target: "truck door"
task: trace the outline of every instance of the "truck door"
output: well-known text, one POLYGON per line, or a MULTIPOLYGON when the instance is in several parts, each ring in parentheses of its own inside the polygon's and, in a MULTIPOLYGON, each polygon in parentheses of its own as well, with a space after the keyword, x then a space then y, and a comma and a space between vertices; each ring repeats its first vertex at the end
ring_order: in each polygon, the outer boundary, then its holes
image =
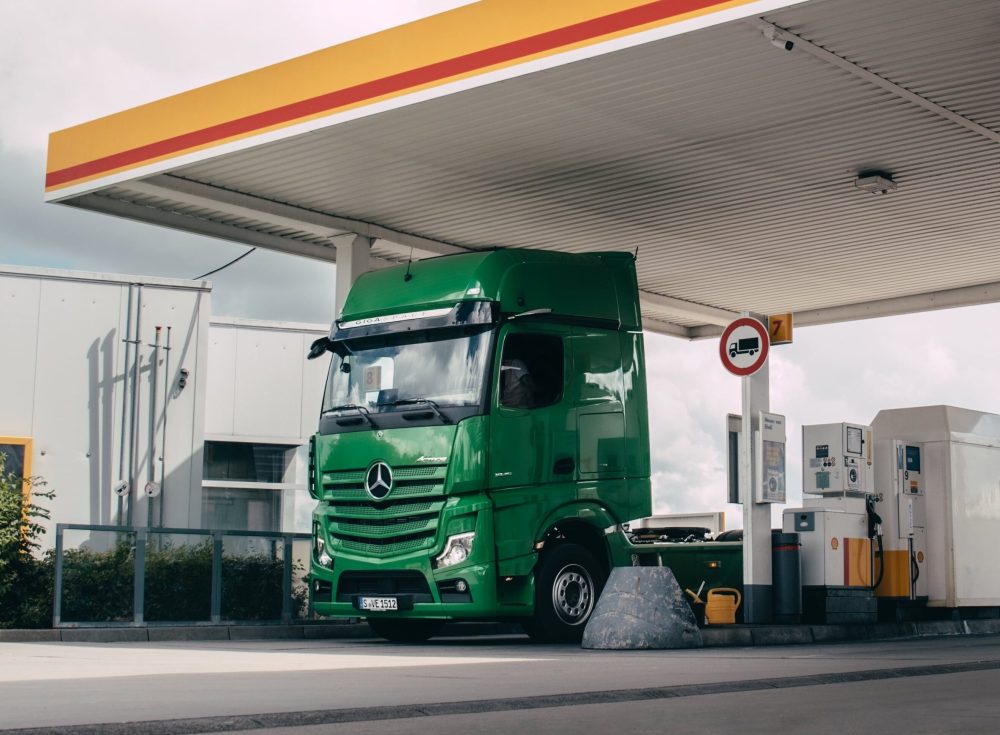
POLYGON ((570 482, 576 479, 575 423, 563 401, 566 389, 569 358, 567 339, 570 330, 565 327, 509 324, 502 329, 498 342, 491 415, 490 485, 495 489, 542 485, 555 482, 570 482))

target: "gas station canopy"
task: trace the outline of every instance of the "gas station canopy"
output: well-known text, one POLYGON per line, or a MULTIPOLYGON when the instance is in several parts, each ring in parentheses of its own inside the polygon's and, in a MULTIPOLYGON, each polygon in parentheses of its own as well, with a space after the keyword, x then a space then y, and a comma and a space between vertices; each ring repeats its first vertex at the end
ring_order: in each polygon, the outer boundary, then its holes
POLYGON ((338 238, 359 234, 373 239, 371 255, 385 262, 496 246, 546 248, 567 251, 636 250, 646 328, 690 338, 714 335, 740 312, 795 313, 797 326, 1000 300, 1000 81, 996 55, 1000 5, 993 0, 729 0, 589 0, 483 0, 473 4, 52 134, 50 141, 45 194, 52 201, 304 256, 334 261, 338 238))

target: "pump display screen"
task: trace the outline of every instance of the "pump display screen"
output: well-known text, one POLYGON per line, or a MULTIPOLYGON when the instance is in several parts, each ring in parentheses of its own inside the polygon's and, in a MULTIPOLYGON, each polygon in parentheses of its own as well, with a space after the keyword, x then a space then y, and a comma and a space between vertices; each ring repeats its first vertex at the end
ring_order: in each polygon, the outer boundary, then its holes
POLYGON ((911 446, 907 445, 905 449, 906 470, 912 472, 921 472, 921 467, 920 448, 915 446, 911 446))
POLYGON ((846 452, 849 454, 861 455, 862 451, 863 438, 863 433, 861 428, 848 426, 846 429, 846 452))
POLYGON ((350 341, 333 354, 327 381, 323 405, 324 412, 347 406, 361 406, 373 413, 402 410, 413 411, 413 406, 401 402, 419 399, 432 401, 439 407, 479 406, 483 401, 483 390, 489 361, 491 334, 489 329, 449 330, 445 333, 398 334, 350 341))

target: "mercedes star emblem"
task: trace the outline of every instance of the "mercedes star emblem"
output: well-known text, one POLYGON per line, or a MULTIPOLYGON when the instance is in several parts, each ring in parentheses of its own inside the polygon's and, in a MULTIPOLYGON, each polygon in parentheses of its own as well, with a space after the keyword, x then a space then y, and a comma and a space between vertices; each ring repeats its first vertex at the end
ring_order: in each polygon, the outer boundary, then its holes
POLYGON ((379 461, 371 465, 367 472, 365 479, 365 489, 372 498, 376 500, 381 500, 385 498, 391 490, 393 482, 393 478, 391 468, 384 462, 379 461))

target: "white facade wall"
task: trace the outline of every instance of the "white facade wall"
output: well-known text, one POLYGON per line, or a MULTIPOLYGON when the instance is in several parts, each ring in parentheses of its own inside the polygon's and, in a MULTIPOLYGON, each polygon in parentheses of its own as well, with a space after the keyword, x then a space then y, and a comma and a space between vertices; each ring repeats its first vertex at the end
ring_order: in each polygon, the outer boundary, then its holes
MULTIPOLYGON (((43 478, 57 495, 49 505, 53 523, 115 524, 119 502, 112 489, 121 479, 133 476, 139 492, 132 512, 135 525, 147 524, 147 501, 144 491, 151 459, 156 483, 163 481, 163 524, 169 526, 198 526, 201 512, 201 480, 210 288, 209 283, 0 266, 0 322, 3 326, 3 358, 0 362, 0 435, 32 438, 31 474, 43 478), (123 408, 124 343, 130 283, 144 283, 142 290, 140 363, 135 452, 132 472, 127 466, 129 439, 125 443, 125 470, 119 472, 123 408), (154 327, 171 328, 170 371, 166 373, 166 351, 158 352, 156 383, 155 443, 150 445, 153 379, 154 327), (163 446, 164 388, 168 387, 166 442, 163 446), (188 371, 186 388, 177 387, 181 368, 188 371)), ((133 368, 127 365, 130 385, 133 368)))
POLYGON ((208 352, 209 358, 205 433, 207 439, 284 444, 304 444, 316 430, 329 358, 307 361, 306 356, 311 342, 329 332, 329 326, 213 317, 210 323, 208 352))

